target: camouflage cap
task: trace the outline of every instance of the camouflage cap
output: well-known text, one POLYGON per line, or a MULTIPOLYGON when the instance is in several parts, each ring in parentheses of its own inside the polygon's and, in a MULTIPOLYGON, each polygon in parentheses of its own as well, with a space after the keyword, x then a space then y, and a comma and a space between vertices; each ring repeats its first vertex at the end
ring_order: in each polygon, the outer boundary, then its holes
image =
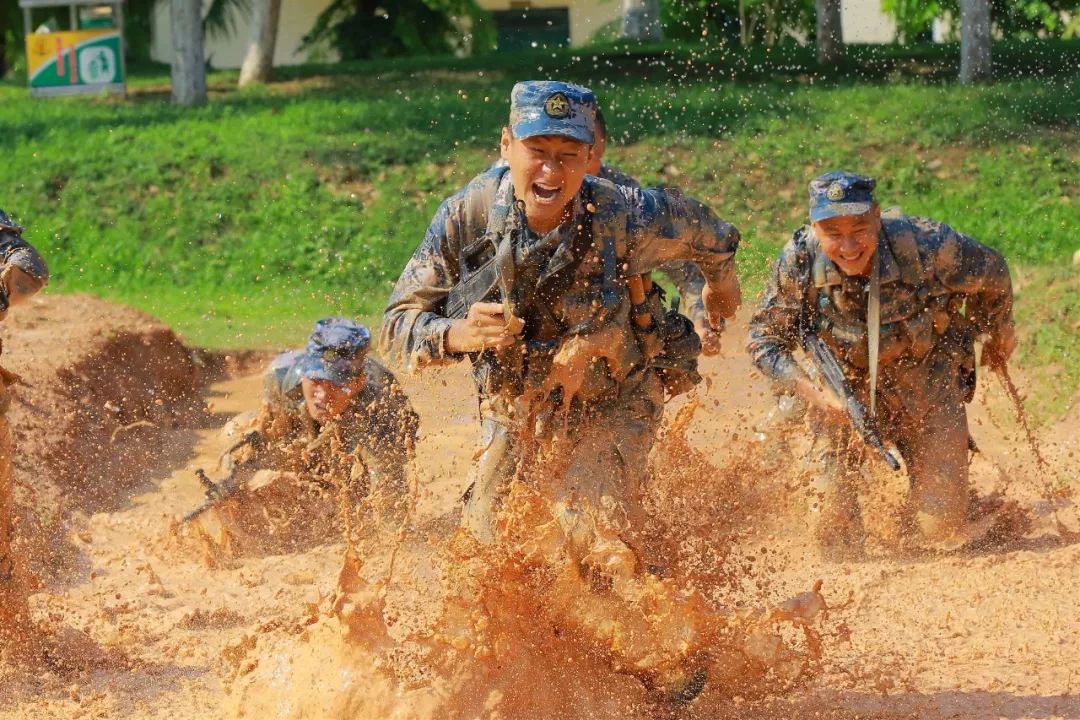
POLYGON ((563 136, 590 145, 594 144, 597 105, 593 92, 587 88, 572 84, 554 81, 528 81, 517 83, 512 90, 509 124, 515 138, 525 138, 547 135, 563 136))
POLYGON ((24 228, 15 223, 1 208, 0 210, 0 232, 4 231, 13 232, 16 234, 21 234, 24 230, 24 228))
POLYGON ((810 204, 809 217, 811 222, 816 222, 830 218, 862 215, 870 211, 876 202, 873 193, 877 182, 870 177, 842 171, 833 171, 820 176, 811 181, 809 185, 810 204))
POLYGON ((318 321, 309 339, 305 350, 297 365, 301 378, 328 380, 340 385, 347 385, 363 371, 363 364, 370 346, 370 332, 366 327, 346 318, 332 317, 318 321))

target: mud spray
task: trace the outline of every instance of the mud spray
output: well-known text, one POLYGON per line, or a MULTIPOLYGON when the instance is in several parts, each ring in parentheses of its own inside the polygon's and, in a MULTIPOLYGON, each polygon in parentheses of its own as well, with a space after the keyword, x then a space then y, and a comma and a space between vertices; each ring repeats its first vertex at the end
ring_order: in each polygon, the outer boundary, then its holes
MULTIPOLYGON (((404 529, 362 542, 350 535, 335 595, 324 605, 318 621, 239 642, 228 655, 234 669, 231 711, 242 717, 484 717, 488 718, 653 716, 672 711, 704 682, 741 696, 785 692, 812 675, 823 650, 815 622, 827 609, 819 586, 775 607, 727 607, 697 588, 709 573, 700 565, 662 577, 634 572, 634 554, 592 508, 550 502, 543 486, 554 457, 536 457, 533 472, 515 482, 498 516, 501 542, 487 547, 458 531, 450 539, 406 537, 404 529)), ((661 518, 674 518, 682 510, 690 488, 722 474, 688 445, 684 435, 697 405, 691 402, 675 417, 658 452, 675 472, 656 479, 651 505, 661 518)), ((711 540, 717 562, 724 557, 733 529, 712 515, 711 540)))

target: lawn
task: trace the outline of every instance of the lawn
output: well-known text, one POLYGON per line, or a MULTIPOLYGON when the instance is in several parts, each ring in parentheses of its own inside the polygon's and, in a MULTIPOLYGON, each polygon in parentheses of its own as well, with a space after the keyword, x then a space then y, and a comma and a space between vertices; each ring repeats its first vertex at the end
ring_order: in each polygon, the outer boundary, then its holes
POLYGON ((645 182, 679 185, 740 226, 746 239, 740 269, 752 295, 780 246, 805 216, 805 182, 819 172, 843 166, 876 175, 883 203, 940 219, 1002 250, 1023 279, 1018 308, 1024 340, 1019 358, 1049 391, 1036 396, 1040 417, 1058 415, 1080 381, 1080 278, 1071 266, 1080 218, 1080 43, 1000 45, 997 84, 966 89, 948 81, 956 48, 855 48, 843 69, 821 74, 803 49, 741 54, 714 47, 658 48, 632 53, 613 47, 517 56, 288 68, 281 81, 264 88, 236 91, 234 72, 211 76, 212 102, 194 111, 169 106, 167 68, 137 72, 129 99, 98 98, 34 101, 15 82, 0 83, 0 205, 28 225, 28 237, 46 254, 55 273, 54 292, 88 291, 133 304, 176 326, 190 342, 225 348, 294 343, 314 318, 334 311, 374 318, 439 203, 491 162, 513 82, 528 77, 565 77, 592 86, 606 108, 613 137, 610 159, 645 182))

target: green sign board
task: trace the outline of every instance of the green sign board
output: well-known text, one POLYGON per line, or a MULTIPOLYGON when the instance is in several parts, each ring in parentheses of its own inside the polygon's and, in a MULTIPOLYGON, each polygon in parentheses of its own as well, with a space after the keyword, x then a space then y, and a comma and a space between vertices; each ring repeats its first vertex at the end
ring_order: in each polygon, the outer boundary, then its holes
POLYGON ((69 32, 37 33, 28 36, 27 42, 30 89, 35 96, 44 96, 90 93, 105 91, 124 93, 121 32, 113 27, 69 32))

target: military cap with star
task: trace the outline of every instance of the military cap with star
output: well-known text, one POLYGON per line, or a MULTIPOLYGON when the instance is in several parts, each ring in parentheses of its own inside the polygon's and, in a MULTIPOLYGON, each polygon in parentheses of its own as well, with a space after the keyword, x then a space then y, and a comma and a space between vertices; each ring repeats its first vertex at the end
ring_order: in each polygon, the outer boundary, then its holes
POLYGON ((297 365, 301 378, 328 380, 340 385, 347 385, 363 371, 363 366, 370 344, 370 331, 366 327, 346 318, 332 317, 318 321, 309 339, 304 353, 297 365))
POLYGON ((564 136, 590 145, 594 142, 597 105, 593 92, 585 87, 557 81, 524 81, 516 84, 512 90, 509 125, 515 138, 523 139, 531 137, 549 135, 564 136))
POLYGON ((817 177, 809 183, 810 206, 809 215, 811 223, 835 217, 857 216, 869 213, 875 203, 874 192, 876 181, 870 177, 842 171, 833 171, 817 177))

